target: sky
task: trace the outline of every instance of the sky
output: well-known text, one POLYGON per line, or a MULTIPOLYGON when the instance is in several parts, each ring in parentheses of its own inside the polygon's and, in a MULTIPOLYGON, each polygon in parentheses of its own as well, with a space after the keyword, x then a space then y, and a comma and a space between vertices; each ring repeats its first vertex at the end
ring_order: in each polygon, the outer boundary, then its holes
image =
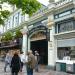
MULTIPOLYGON (((38 0, 39 2, 47 6, 49 4, 49 0, 38 0)), ((56 0, 54 1, 58 1, 60 0, 56 0)))
POLYGON ((49 4, 49 0, 38 0, 39 2, 47 6, 49 4))

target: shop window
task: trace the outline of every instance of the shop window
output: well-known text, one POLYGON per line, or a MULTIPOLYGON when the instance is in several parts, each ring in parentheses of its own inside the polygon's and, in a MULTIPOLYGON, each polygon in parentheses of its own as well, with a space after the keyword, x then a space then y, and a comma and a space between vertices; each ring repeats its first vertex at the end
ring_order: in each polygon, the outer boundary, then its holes
POLYGON ((61 47, 57 49, 57 53, 58 59, 62 60, 62 58, 63 60, 65 56, 70 56, 70 47, 61 47))

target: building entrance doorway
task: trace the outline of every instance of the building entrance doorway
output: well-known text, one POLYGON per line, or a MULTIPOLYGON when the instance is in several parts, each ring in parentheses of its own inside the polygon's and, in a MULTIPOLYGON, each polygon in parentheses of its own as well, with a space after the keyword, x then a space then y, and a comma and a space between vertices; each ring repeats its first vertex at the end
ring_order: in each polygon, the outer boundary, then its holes
POLYGON ((33 41, 30 42, 31 49, 33 52, 33 54, 35 50, 36 51, 37 50, 39 54, 40 58, 39 64, 47 65, 48 63, 48 41, 45 39, 41 40, 37 40, 33 41))

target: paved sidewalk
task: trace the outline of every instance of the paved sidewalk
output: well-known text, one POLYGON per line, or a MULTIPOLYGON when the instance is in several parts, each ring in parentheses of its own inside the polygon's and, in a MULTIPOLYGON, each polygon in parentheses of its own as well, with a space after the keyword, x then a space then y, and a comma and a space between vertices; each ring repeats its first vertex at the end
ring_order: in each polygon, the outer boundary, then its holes
MULTIPOLYGON (((67 73, 54 71, 42 68, 39 68, 39 72, 38 73, 34 71, 34 75, 75 75, 75 74, 69 74, 67 73)), ((7 72, 4 72, 4 62, 0 62, 0 75, 11 75, 10 70, 9 66, 7 69, 7 72)), ((18 74, 20 75, 28 75, 26 73, 26 69, 24 65, 23 72, 21 73, 18 74)))

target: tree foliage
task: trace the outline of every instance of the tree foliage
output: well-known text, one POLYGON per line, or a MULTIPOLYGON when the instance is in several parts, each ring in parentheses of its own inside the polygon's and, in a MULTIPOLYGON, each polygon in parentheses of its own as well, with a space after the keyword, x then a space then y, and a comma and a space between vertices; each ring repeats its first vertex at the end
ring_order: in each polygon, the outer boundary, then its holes
POLYGON ((4 21, 8 16, 10 12, 7 10, 2 11, 1 9, 0 14, 0 24, 4 24, 4 21))
POLYGON ((13 33, 11 32, 7 32, 4 36, 3 34, 1 41, 8 41, 13 39, 13 33))
POLYGON ((12 32, 7 32, 5 35, 5 37, 6 41, 11 40, 12 40, 13 37, 12 32))
POLYGON ((31 15, 37 11, 41 6, 41 4, 36 0, 1 0, 1 3, 6 2, 12 5, 17 5, 15 6, 19 9, 22 9, 24 15, 25 13, 31 15))
POLYGON ((25 13, 30 15, 30 16, 38 10, 41 6, 41 4, 36 0, 0 0, 0 24, 4 24, 4 20, 8 17, 9 13, 9 11, 5 10, 6 11, 2 11, 2 7, 1 4, 3 4, 5 2, 11 5, 17 5, 15 6, 19 9, 22 9, 23 14, 25 14, 25 13))
POLYGON ((20 38, 23 36, 20 30, 18 28, 15 32, 15 36, 14 37, 15 39, 20 38))

